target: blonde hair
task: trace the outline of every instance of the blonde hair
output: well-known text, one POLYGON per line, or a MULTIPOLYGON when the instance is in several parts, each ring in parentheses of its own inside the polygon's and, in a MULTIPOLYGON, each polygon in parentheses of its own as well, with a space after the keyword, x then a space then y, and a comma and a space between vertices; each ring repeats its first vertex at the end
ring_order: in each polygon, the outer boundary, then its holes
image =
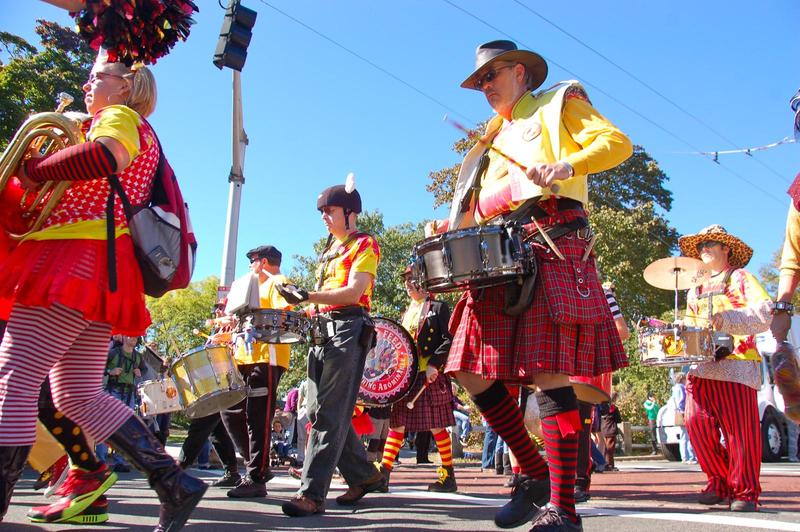
POLYGON ((157 89, 155 79, 151 71, 144 65, 139 66, 134 65, 129 73, 123 76, 129 82, 130 91, 125 104, 146 119, 155 109, 157 101, 157 89))
POLYGON ((677 372, 674 376, 674 380, 675 384, 684 383, 686 379, 686 375, 682 372, 677 372))

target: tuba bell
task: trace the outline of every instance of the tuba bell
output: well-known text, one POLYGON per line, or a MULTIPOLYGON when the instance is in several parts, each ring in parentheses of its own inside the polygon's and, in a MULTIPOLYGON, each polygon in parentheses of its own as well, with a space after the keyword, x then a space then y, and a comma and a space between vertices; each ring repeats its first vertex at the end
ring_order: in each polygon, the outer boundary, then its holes
POLYGON ((73 101, 72 96, 61 92, 58 96, 58 106, 55 112, 44 112, 31 115, 18 130, 0 157, 0 207, 3 211, 0 230, 5 231, 13 240, 20 240, 32 233, 39 230, 70 185, 70 181, 46 182, 35 191, 30 192, 24 189, 14 175, 21 162, 33 151, 46 156, 64 148, 85 142, 80 123, 89 116, 78 113, 63 113, 64 109, 73 101))

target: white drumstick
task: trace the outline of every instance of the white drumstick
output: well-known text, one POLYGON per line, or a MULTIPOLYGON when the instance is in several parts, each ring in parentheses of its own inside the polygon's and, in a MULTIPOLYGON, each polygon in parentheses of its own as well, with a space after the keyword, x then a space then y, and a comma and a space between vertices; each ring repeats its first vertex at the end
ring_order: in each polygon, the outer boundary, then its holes
POLYGON ((199 329, 195 328, 194 328, 192 332, 196 335, 199 336, 206 338, 210 338, 210 336, 200 331, 199 329))
POLYGON ((414 397, 411 401, 407 402, 406 405, 408 409, 413 409, 416 401, 427 388, 429 384, 429 380, 428 382, 427 379, 423 386, 414 397))

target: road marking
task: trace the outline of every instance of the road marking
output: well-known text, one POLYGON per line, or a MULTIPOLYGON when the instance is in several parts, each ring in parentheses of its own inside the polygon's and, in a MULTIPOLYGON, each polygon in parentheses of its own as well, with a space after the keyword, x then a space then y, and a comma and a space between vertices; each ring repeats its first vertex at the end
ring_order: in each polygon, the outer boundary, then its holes
POLYGON ((800 525, 782 521, 729 516, 667 512, 663 513, 657 512, 642 512, 627 510, 619 510, 581 506, 579 508, 581 516, 606 516, 629 517, 644 519, 689 522, 740 527, 787 531, 800 531, 800 525))

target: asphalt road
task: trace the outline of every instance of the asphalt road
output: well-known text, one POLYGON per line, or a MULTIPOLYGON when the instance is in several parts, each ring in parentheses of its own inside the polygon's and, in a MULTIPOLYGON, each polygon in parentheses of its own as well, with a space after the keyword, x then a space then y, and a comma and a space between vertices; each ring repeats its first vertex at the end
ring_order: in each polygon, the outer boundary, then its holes
MULTIPOLYGON (((506 501, 509 489, 501 487, 505 478, 488 471, 483 472, 475 465, 459 465, 456 471, 459 488, 458 494, 435 494, 425 491, 425 486, 435 479, 435 466, 414 464, 406 457, 393 474, 390 494, 369 494, 355 509, 337 506, 333 499, 345 489, 338 479, 334 479, 325 515, 304 518, 287 518, 281 513, 280 504, 291 496, 299 484, 282 470, 268 485, 269 497, 258 500, 236 500, 227 498, 223 489, 211 488, 184 530, 198 532, 245 530, 479 530, 484 531, 497 530, 493 523, 494 510, 506 501)), ((762 470, 762 505, 758 513, 733 514, 725 506, 705 507, 695 502, 697 492, 704 486, 704 476, 697 466, 670 463, 663 460, 618 461, 621 471, 595 475, 592 488, 592 500, 579 506, 586 531, 699 531, 708 532, 755 529, 800 531, 800 464, 765 464, 762 470)), ((158 501, 141 476, 126 473, 109 492, 111 520, 104 525, 80 526, 78 530, 133 531, 152 530, 156 523, 158 501)), ((46 499, 30 488, 35 476, 30 470, 19 483, 8 514, 0 526, 3 531, 74 530, 76 525, 32 525, 24 517, 29 506, 44 504, 46 499)), ((199 476, 211 480, 221 472, 195 470, 199 476)))

